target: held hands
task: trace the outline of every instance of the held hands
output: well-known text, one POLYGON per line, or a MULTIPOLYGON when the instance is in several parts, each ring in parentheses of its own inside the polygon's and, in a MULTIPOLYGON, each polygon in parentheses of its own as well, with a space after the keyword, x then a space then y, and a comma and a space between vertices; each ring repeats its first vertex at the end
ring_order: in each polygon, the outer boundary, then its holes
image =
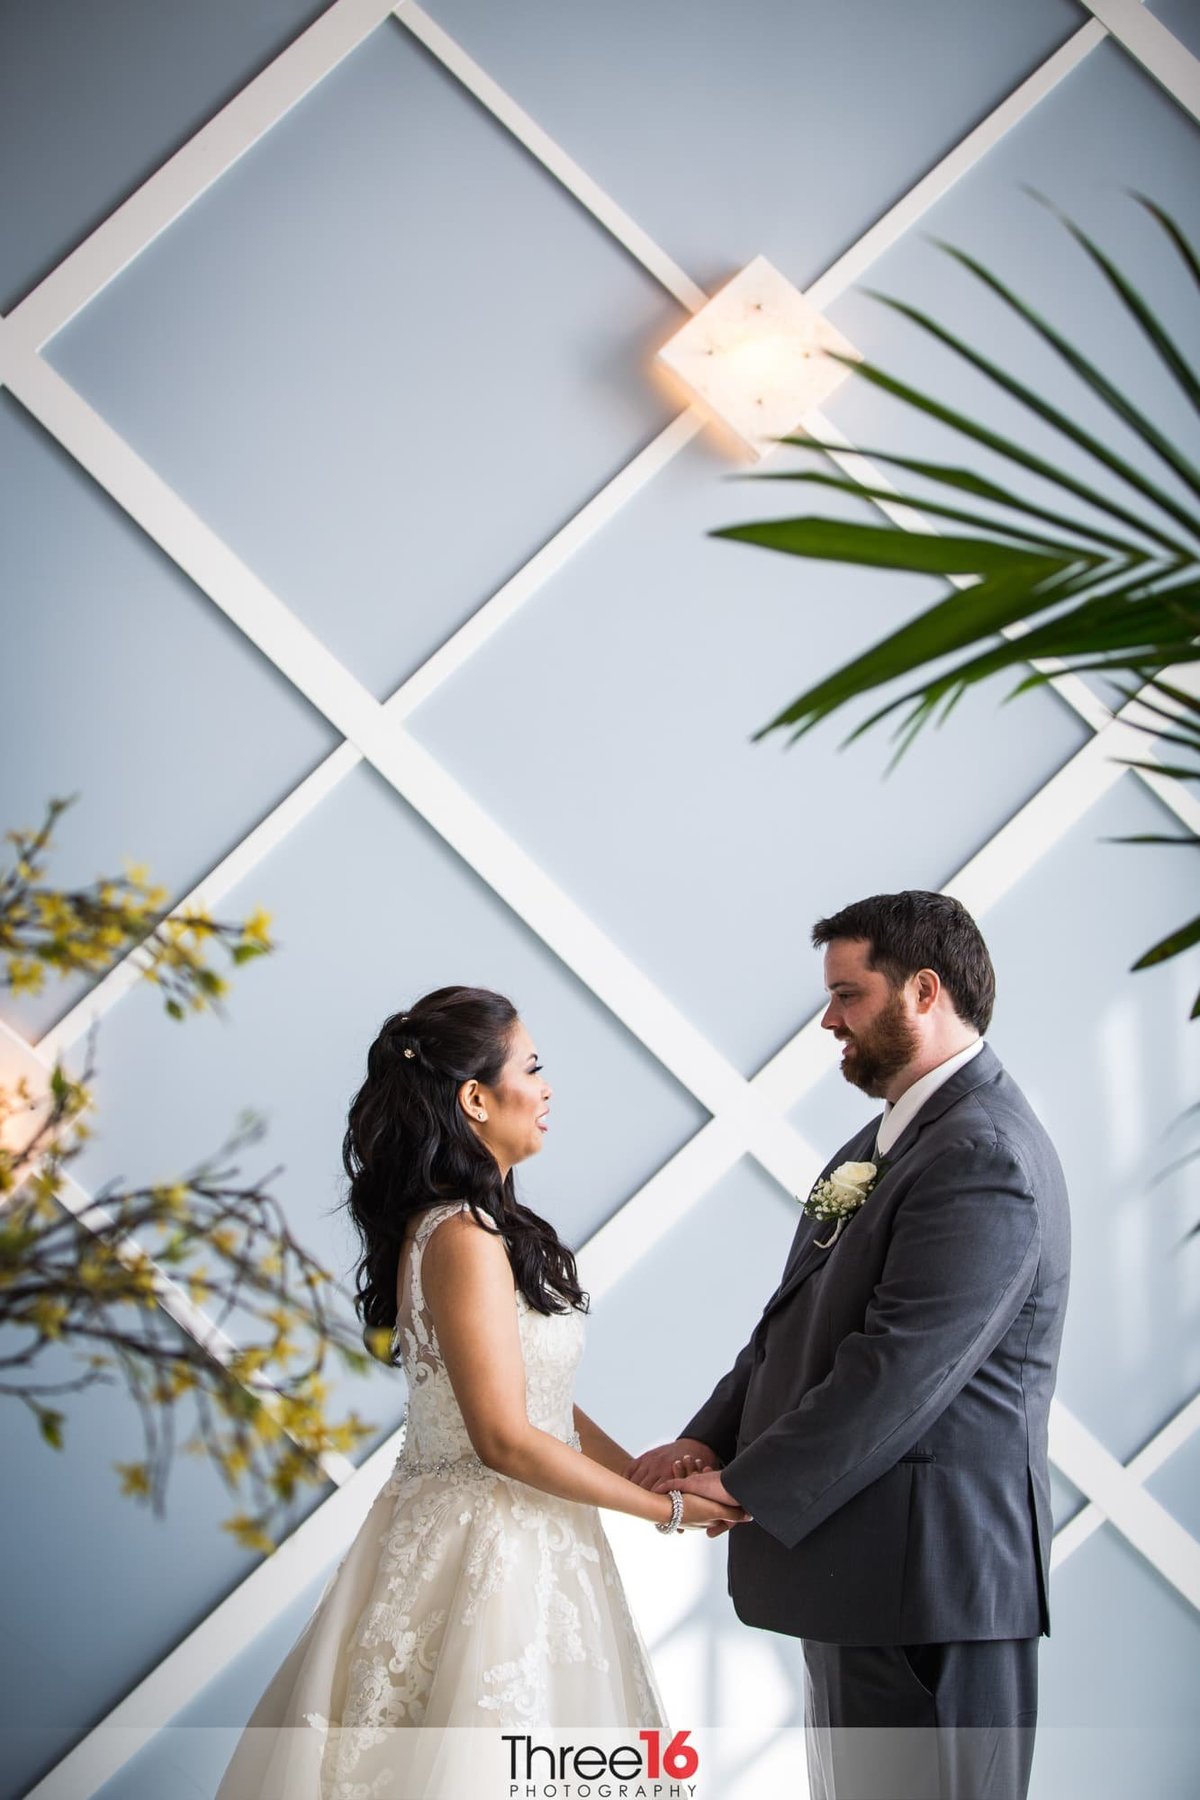
POLYGON ((749 1516, 724 1488, 716 1472, 720 1462, 709 1446, 686 1437, 658 1447, 633 1460, 626 1472, 627 1478, 652 1491, 664 1493, 676 1487, 684 1494, 683 1529, 705 1528, 708 1536, 720 1536, 734 1524, 747 1521, 749 1516))
POLYGON ((655 1484, 655 1491, 665 1491, 676 1486, 684 1495, 685 1523, 689 1523, 688 1508, 695 1501, 701 1501, 716 1510, 703 1521, 711 1538, 721 1535, 734 1524, 748 1521, 750 1516, 724 1486, 718 1473, 710 1466, 702 1467, 695 1458, 686 1456, 675 1463, 676 1475, 672 1478, 665 1478, 655 1484))
POLYGON ((680 1489, 683 1495, 683 1516, 681 1529, 705 1529, 708 1536, 717 1536, 735 1525, 748 1519, 748 1515, 735 1502, 730 1505, 719 1502, 690 1490, 684 1481, 676 1481, 669 1484, 680 1489))
POLYGON ((659 1484, 665 1481, 667 1486, 680 1485, 676 1478, 700 1469, 714 1469, 720 1467, 720 1460, 710 1448, 697 1440, 682 1438, 647 1451, 633 1460, 625 1471, 626 1478, 651 1491, 664 1491, 659 1484))

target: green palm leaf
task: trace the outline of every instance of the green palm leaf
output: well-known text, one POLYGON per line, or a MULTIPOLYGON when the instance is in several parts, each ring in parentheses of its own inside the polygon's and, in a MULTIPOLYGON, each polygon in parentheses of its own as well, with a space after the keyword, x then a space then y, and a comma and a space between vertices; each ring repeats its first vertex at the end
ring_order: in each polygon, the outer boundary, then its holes
MULTIPOLYGON (((1056 550, 1068 556, 1078 556, 1087 547, 1058 536, 1049 536, 1025 526, 1013 525, 989 515, 898 492, 890 486, 865 484, 850 477, 840 477, 812 470, 769 473, 748 479, 776 480, 811 484, 863 498, 870 498, 972 526, 978 531, 991 530, 1047 550, 1056 550)), ((1128 563, 1149 561, 1149 555, 1143 548, 1130 542, 1099 534, 1084 525, 1071 522, 1066 528, 1119 549, 1128 563)), ((1043 516, 1063 527, 1063 522, 1047 511, 1043 516)), ((1034 508, 1023 507, 1028 517, 1038 516, 1034 508)))
MULTIPOLYGON (((1048 481, 1072 493, 1156 541, 1184 560, 1192 555, 1192 549, 1168 533, 1158 522, 1128 509, 1113 498, 1007 438, 871 364, 830 351, 826 355, 845 364, 855 375, 930 417, 1048 481)), ((1196 521, 1184 512, 1185 527, 1195 534, 1196 521)))
POLYGON ((1169 934, 1140 957, 1131 967, 1135 971, 1155 966, 1182 953, 1200 943, 1200 915, 1192 921, 1169 934))
POLYGON ((1166 212, 1147 196, 1135 193, 1134 197, 1156 220, 1173 243, 1196 285, 1200 289, 1200 260, 1177 224, 1166 212))
MULTIPOLYGON (((813 687, 756 733, 756 739, 784 725, 796 726, 794 736, 800 736, 828 714, 859 695, 936 660, 977 639, 980 616, 987 617, 989 631, 997 631, 1025 617, 1039 602, 1028 572, 1024 569, 990 576, 969 589, 970 604, 957 592, 813 687)), ((1057 590, 1040 598, 1043 605, 1058 605, 1062 596, 1057 590)))
POLYGON ((1032 196, 1054 213, 1099 270, 1147 339, 1192 405, 1200 411, 1200 381, 1181 350, 1138 292, 1114 263, 1086 234, 1045 196, 1030 187, 1026 189, 1032 196))
MULTIPOLYGON (((1030 498, 1016 494, 972 470, 901 455, 877 447, 855 451, 862 458, 895 466, 945 486, 1020 512, 1028 517, 1040 519, 1089 538, 1132 557, 1148 555, 1143 547, 1121 537, 1106 532, 1094 523, 1083 524, 1033 502, 1030 498)), ((790 436, 777 440, 782 444, 834 454, 845 452, 845 443, 814 438, 790 436)), ((770 471, 734 477, 740 480, 765 481, 806 480, 811 471, 770 471)), ((1073 483, 1059 483, 1070 490, 1106 506, 1102 497, 1073 483)), ((1176 550, 1185 561, 1191 553, 1181 544, 1176 550)), ((852 483, 854 491, 865 494, 868 490, 864 484, 852 483)), ((1129 515, 1131 522, 1141 526, 1135 515, 1129 515)))
MULTIPOLYGON (((920 309, 889 295, 873 296, 937 341, 1117 481, 1115 491, 1105 491, 959 410, 867 361, 830 353, 855 376, 915 412, 1086 506, 1093 520, 1022 495, 970 467, 875 449, 855 453, 919 477, 941 493, 924 501, 885 485, 810 469, 767 473, 754 479, 793 480, 944 521, 956 531, 910 530, 809 516, 729 526, 710 535, 816 560, 957 579, 963 585, 809 687, 753 735, 790 728, 790 743, 848 704, 908 676, 918 681, 856 725, 847 742, 900 711, 895 761, 930 721, 942 722, 970 687, 1009 668, 1025 671, 1009 699, 1066 671, 1115 677, 1125 701, 1137 700, 1145 716, 1130 721, 1156 744, 1185 750, 1196 762, 1119 759, 1123 766, 1177 781, 1200 782, 1200 700, 1162 672, 1200 661, 1200 511, 1131 463, 1098 435, 920 309)), ((1109 417, 1134 435, 1194 500, 1200 500, 1200 468, 1137 401, 975 257, 951 244, 939 247, 1046 344, 1109 417)), ((1200 375, 1135 285, 1079 226, 1057 214, 1191 406, 1200 409, 1200 375)), ((1200 259, 1175 221, 1153 201, 1136 196, 1176 250, 1190 282, 1200 289, 1200 259)), ((1133 967, 1146 969, 1200 944, 1200 917, 1161 938, 1133 967)), ((836 458, 847 450, 843 442, 794 435, 781 442, 836 458)), ((1200 837, 1145 834, 1122 842, 1199 845, 1200 837)))
MULTIPOLYGON (((1200 497, 1200 473, 1191 462, 1126 395, 1032 308, 1020 301, 1004 283, 968 253, 943 242, 939 246, 975 276, 1036 332, 1121 420, 1130 427, 1193 493, 1200 497)), ((1043 414, 1078 442, 1087 444, 1095 456, 1098 440, 1089 439, 1060 412, 1041 403, 1043 414)), ((1136 487, 1145 479, 1101 445, 1101 458, 1136 487)), ((1032 396, 1032 391, 1012 382, 1011 378, 988 363, 986 371, 1023 397, 1032 396)), ((1164 500, 1159 490, 1148 484, 1144 490, 1162 506, 1164 500)), ((1182 508, 1174 513, 1189 529, 1189 516, 1182 508)))
POLYGON ((935 575, 979 575, 1019 569, 1038 575, 1062 569, 1077 559, 1093 566, 1101 559, 1070 545, 1071 558, 1042 556, 1027 545, 1011 545, 984 538, 917 534, 892 528, 816 517, 802 520, 766 520, 716 531, 713 535, 807 557, 935 575))

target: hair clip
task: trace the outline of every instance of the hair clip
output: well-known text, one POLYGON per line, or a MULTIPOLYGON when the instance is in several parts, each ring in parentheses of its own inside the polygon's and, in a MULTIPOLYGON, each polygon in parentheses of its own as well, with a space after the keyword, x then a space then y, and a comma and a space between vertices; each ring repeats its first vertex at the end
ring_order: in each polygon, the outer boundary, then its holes
POLYGON ((415 1054, 413 1047, 405 1047, 403 1053, 406 1058, 413 1058, 415 1054))

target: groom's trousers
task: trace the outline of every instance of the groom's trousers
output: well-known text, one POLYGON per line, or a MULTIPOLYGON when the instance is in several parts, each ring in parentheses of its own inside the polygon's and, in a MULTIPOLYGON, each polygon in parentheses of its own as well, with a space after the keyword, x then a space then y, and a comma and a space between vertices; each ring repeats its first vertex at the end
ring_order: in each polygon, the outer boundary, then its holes
POLYGON ((811 1800, 1024 1800, 1028 1785, 1037 1713, 1037 1638, 897 1646, 845 1646, 804 1639, 808 1765, 811 1800))

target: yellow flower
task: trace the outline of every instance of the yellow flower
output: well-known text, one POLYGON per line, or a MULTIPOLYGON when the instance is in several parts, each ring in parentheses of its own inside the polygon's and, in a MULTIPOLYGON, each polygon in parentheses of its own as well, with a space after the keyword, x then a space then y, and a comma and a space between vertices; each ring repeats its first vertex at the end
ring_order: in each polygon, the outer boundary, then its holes
POLYGON ((166 1211, 177 1216, 183 1212, 186 1206, 187 1195, 185 1187, 179 1182, 167 1184, 160 1184, 153 1187, 151 1191, 153 1199, 164 1207, 166 1211))
POLYGON ((251 913, 242 926, 242 933, 244 937, 263 944, 269 941, 268 934, 273 915, 259 907, 251 913))
POLYGON ((113 1466, 121 1478, 121 1492, 126 1495, 149 1496, 152 1490, 148 1466, 143 1462, 122 1463, 117 1461, 113 1466))
POLYGON ((223 1523, 223 1528, 232 1534, 244 1548, 270 1554, 274 1551, 275 1545, 262 1528, 260 1521, 248 1515, 238 1514, 223 1523))
POLYGON ((52 1299, 47 1295, 39 1295, 24 1312, 24 1321, 31 1323, 47 1338, 56 1338, 60 1336, 62 1324, 69 1314, 69 1303, 52 1299))
POLYGON ((8 960, 8 984, 14 993, 26 992, 35 994, 41 991, 44 983, 44 964, 31 959, 12 956, 8 960))
POLYGON ((230 1448, 218 1453, 220 1463, 230 1477, 236 1481, 249 1469, 249 1457, 244 1447, 235 1445, 230 1448))

